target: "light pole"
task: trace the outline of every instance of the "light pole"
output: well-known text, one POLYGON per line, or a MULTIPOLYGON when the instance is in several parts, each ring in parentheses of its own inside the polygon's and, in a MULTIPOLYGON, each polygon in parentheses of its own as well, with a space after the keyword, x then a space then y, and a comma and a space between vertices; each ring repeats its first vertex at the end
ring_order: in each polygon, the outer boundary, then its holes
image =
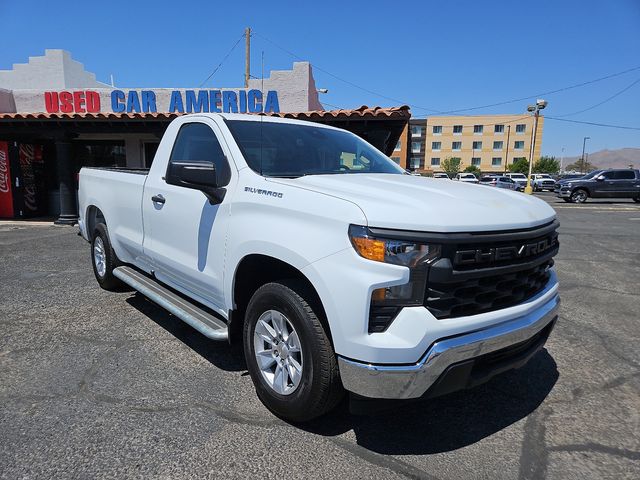
POLYGON ((581 173, 586 173, 585 170, 585 151, 586 141, 591 138, 589 137, 588 136, 583 138, 583 147, 581 161, 581 173))
POLYGON ((535 105, 529 105, 527 108, 528 111, 534 113, 534 124, 533 137, 530 150, 529 165, 529 172, 528 176, 527 185, 525 189, 525 194, 533 194, 533 189, 531 185, 532 168, 533 164, 533 159, 535 148, 538 121, 539 115, 539 111, 543 109, 547 106, 548 102, 542 99, 537 99, 535 105))

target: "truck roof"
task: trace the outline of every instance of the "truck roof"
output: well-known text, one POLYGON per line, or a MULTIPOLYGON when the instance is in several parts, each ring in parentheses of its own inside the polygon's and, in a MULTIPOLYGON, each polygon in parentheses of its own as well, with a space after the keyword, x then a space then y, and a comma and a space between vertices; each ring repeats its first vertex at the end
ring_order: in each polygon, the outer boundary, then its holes
POLYGON ((183 115, 179 118, 194 117, 198 117, 221 118, 225 120, 247 121, 277 123, 296 124, 317 127, 343 131, 338 128, 324 124, 302 120, 288 118, 284 118, 279 116, 266 114, 251 114, 229 113, 195 113, 191 114, 183 115))

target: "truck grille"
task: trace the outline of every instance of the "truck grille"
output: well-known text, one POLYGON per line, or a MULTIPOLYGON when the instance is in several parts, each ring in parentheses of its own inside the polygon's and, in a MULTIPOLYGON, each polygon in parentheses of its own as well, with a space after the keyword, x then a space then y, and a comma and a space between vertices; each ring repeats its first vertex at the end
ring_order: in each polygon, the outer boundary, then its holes
POLYGON ((558 250, 557 231, 558 221, 540 227, 512 232, 503 232, 484 234, 452 234, 450 241, 445 241, 442 247, 442 257, 429 268, 424 304, 436 318, 442 319, 473 315, 514 306, 534 296, 545 288, 549 280, 554 257, 558 250))
POLYGON ((550 277, 549 269, 553 263, 553 259, 529 269, 506 274, 489 276, 452 283, 429 283, 427 289, 425 300, 425 305, 437 319, 473 315, 516 305, 533 296, 544 288, 550 277))

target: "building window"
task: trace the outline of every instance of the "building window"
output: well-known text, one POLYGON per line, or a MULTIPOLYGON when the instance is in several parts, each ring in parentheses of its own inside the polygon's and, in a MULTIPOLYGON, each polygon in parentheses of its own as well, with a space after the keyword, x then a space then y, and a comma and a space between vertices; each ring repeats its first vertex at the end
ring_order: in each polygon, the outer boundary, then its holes
POLYGON ((482 148, 482 141, 474 141, 473 144, 473 150, 481 150, 482 148))
POLYGON ((441 148, 441 142, 437 141, 439 142, 432 142, 432 150, 437 151, 439 151, 441 148))
POLYGON ((517 124, 516 127, 516 133, 519 134, 524 134, 526 130, 526 124, 517 124))
POLYGON ((431 160, 431 165, 434 166, 439 166, 440 164, 440 158, 438 157, 432 157, 431 160))
POLYGON ((471 165, 479 167, 481 164, 481 158, 479 157, 472 157, 471 161, 471 165))
POLYGON ((474 134, 479 134, 480 136, 483 132, 483 125, 474 125, 474 134))
POLYGON ((412 138, 413 137, 420 137, 422 134, 422 127, 420 126, 415 126, 415 125, 411 127, 412 138))
POLYGON ((454 125, 453 128, 453 133, 456 134, 462 134, 463 125, 454 125))
POLYGON ((452 149, 453 151, 457 151, 461 150, 462 144, 463 143, 459 141, 455 141, 453 142, 452 143, 452 149))
POLYGON ((398 141, 394 149, 394 151, 398 151, 401 150, 401 144, 402 144, 401 140, 398 140, 398 141))
POLYGON ((435 135, 441 135, 442 133, 442 126, 433 126, 432 129, 432 133, 435 135))
POLYGON ((422 168, 422 158, 420 157, 415 156, 410 158, 410 165, 411 169, 418 169, 422 168))
POLYGON ((411 152, 414 153, 420 153, 421 151, 421 142, 412 142, 411 145, 411 152))
POLYGON ((400 157, 392 156, 391 159, 393 161, 397 164, 400 164, 400 157))
POLYGON ((515 141, 514 144, 514 149, 516 150, 520 150, 524 149, 524 141, 515 141))
POLYGON ((504 125, 500 125, 502 124, 498 125, 495 125, 494 128, 494 133, 497 134, 503 134, 504 132, 504 125))
POLYGON ((493 144, 493 150, 502 150, 503 148, 503 141, 494 141, 493 144))
POLYGON ((492 166, 496 167, 497 166, 501 166, 502 162, 502 158, 500 157, 493 157, 492 160, 492 166))

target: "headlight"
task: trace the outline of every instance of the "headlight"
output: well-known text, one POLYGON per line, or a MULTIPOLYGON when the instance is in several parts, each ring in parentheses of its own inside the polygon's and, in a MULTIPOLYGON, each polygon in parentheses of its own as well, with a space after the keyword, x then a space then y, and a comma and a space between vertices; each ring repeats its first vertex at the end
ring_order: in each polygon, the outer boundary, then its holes
POLYGON ((350 225, 349 232, 350 239, 356 251, 363 257, 372 260, 404 266, 412 268, 429 263, 438 258, 440 254, 440 245, 427 244, 393 239, 377 238, 369 235, 367 227, 362 226, 350 225))
POLYGON ((349 236, 353 246, 357 253, 364 258, 375 261, 408 267, 410 271, 409 281, 405 284, 375 289, 372 293, 369 320, 369 333, 382 332, 388 327, 402 307, 423 305, 428 265, 440 257, 441 245, 414 242, 389 238, 373 237, 365 226, 350 225, 349 236))

